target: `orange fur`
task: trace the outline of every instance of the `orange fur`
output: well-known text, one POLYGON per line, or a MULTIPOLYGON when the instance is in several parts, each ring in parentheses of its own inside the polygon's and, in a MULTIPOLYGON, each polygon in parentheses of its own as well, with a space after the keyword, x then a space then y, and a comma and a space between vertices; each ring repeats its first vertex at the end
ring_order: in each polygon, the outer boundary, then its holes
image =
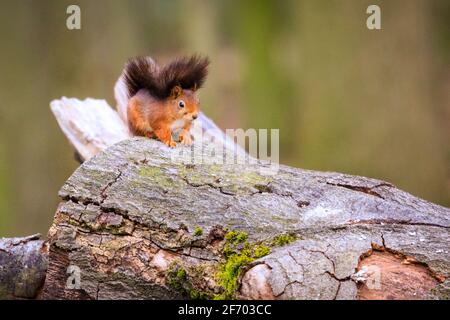
POLYGON ((155 99, 145 90, 141 90, 129 100, 128 107, 128 120, 130 129, 134 135, 146 136, 150 138, 154 136, 167 145, 175 148, 176 144, 172 137, 172 132, 181 129, 180 136, 180 142, 189 145, 193 142, 189 132, 192 125, 192 121, 198 116, 199 108, 199 101, 194 91, 181 89, 177 85, 172 92, 171 96, 164 100, 155 99), (180 107, 180 101, 184 101, 184 107, 180 107))

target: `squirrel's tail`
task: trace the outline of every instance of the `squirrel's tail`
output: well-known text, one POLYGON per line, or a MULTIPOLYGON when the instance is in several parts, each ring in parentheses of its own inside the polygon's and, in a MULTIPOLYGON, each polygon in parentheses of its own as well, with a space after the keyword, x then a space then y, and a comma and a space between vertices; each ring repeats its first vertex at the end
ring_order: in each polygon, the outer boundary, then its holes
POLYGON ((146 87, 148 83, 154 81, 156 75, 159 71, 159 67, 153 59, 149 57, 140 57, 128 61, 122 73, 116 83, 114 89, 114 93, 117 103, 117 110, 122 119, 127 123, 127 108, 129 99, 137 93, 141 89, 146 87))

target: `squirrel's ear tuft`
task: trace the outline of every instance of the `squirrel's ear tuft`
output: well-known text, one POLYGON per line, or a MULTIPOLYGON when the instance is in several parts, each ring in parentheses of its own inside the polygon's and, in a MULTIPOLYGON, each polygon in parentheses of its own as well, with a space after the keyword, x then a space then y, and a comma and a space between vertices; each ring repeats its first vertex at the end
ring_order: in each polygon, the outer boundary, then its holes
POLYGON ((172 88, 170 97, 173 99, 176 99, 182 95, 183 91, 183 89, 178 85, 176 85, 176 86, 172 88))

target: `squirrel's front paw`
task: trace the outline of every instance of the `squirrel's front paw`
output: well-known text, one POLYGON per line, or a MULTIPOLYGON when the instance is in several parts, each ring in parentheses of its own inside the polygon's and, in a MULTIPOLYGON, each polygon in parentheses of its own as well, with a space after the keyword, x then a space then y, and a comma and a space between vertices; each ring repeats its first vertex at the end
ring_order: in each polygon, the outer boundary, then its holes
POLYGON ((177 143, 174 141, 172 140, 171 140, 164 142, 166 145, 172 148, 176 147, 177 143))
POLYGON ((185 133, 184 133, 180 135, 180 142, 185 145, 192 145, 193 141, 189 132, 185 133))

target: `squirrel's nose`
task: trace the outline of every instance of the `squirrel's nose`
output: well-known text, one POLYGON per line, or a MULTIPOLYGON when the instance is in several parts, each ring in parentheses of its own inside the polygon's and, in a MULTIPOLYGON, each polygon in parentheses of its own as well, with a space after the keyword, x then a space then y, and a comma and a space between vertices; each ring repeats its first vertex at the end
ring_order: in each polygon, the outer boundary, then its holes
POLYGON ((198 114, 195 114, 192 116, 193 120, 194 120, 198 118, 198 114))

